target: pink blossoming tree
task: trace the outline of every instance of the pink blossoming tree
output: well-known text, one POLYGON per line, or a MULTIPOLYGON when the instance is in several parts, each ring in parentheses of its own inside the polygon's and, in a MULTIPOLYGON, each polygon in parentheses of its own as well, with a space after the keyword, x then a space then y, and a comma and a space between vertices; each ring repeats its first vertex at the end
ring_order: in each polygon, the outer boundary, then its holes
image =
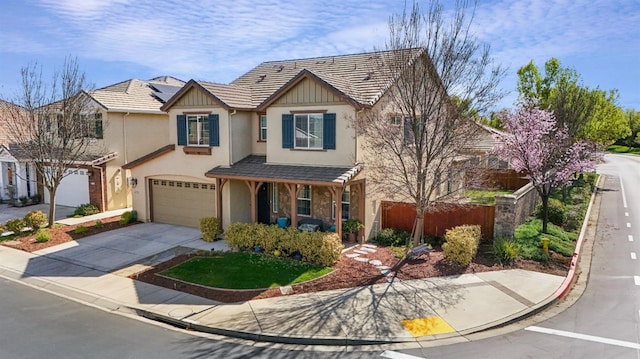
POLYGON ((524 104, 514 112, 505 112, 502 117, 505 133, 494 136, 497 141, 492 152, 501 159, 508 162, 514 170, 525 173, 539 194, 542 201, 543 233, 547 233, 548 213, 548 201, 552 190, 557 187, 568 183, 578 173, 593 170, 600 155, 593 143, 588 141, 582 141, 572 142, 566 128, 558 128, 556 119, 552 112, 539 109, 536 104, 524 104))

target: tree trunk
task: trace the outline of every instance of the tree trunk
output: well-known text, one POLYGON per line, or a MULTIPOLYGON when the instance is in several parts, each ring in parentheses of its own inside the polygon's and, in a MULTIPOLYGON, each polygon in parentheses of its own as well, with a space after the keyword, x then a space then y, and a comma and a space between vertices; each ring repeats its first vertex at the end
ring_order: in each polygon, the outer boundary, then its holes
POLYGON ((417 211, 416 215, 416 219, 414 225, 414 229, 412 235, 413 240, 412 241, 412 247, 415 247, 419 245, 422 237, 422 235, 424 228, 424 213, 421 211, 417 211))
POLYGON ((542 196, 542 232, 544 233, 548 233, 547 229, 548 219, 548 203, 549 197, 548 195, 546 196, 542 196))
POLYGON ((50 190, 49 189, 50 197, 49 211, 48 220, 48 226, 50 229, 53 225, 55 221, 55 195, 57 188, 56 189, 50 190))

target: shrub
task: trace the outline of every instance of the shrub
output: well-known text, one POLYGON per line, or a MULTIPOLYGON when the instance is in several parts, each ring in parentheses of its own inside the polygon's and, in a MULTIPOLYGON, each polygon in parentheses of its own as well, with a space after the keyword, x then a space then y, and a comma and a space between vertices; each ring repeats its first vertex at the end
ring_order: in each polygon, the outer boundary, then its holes
POLYGON ((47 242, 47 241, 51 239, 51 235, 46 229, 44 230, 39 230, 35 238, 35 241, 39 243, 47 242))
POLYGON ((119 221, 120 224, 125 225, 136 221, 137 219, 137 211, 133 210, 134 211, 129 211, 122 213, 121 217, 119 221))
POLYGON ((2 234, 5 230, 5 229, 4 225, 0 223, 0 234, 2 234))
POLYGON ((332 232, 301 232, 294 228, 290 227, 282 229, 275 225, 267 225, 255 223, 232 223, 225 232, 225 239, 227 243, 243 251, 253 251, 257 247, 261 247, 265 253, 272 253, 279 251, 286 256, 298 252, 302 256, 302 260, 326 266, 331 266, 337 261, 343 248, 341 240, 337 234, 332 232))
POLYGON ((495 260, 499 263, 503 265, 508 265, 513 263, 517 259, 519 252, 519 247, 517 243, 510 239, 503 238, 499 238, 493 242, 493 246, 492 251, 495 260))
POLYGON ((100 213, 99 207, 93 204, 87 203, 86 204, 82 204, 76 208, 72 216, 74 217, 79 216, 86 216, 95 214, 100 213))
POLYGON ((8 221, 7 221, 5 225, 7 229, 15 234, 19 234, 25 226, 24 220, 20 219, 13 219, 8 221))
MULTIPOLYGON (((553 198, 549 198, 548 205, 548 218, 549 222, 559 226, 563 224, 564 218, 565 207, 561 201, 553 198)), ((542 219, 542 206, 541 204, 536 207, 535 214, 536 218, 542 219)))
POLYGON ((219 226, 219 220, 215 217, 205 217, 199 219, 200 230, 202 234, 202 238, 204 241, 211 242, 215 241, 222 232, 219 226))
POLYGON ((579 213, 575 210, 569 210, 565 212, 564 217, 564 221, 562 225, 562 226, 565 230, 570 231, 572 232, 577 230, 581 224, 582 218, 581 214, 579 213))
POLYGON ((387 228, 380 230, 374 239, 376 243, 382 246, 393 247, 404 247, 407 243, 410 238, 410 234, 408 232, 391 228, 387 228))
POLYGON ((48 224, 47 220, 47 216, 41 211, 31 211, 26 214, 24 218, 25 225, 32 228, 33 230, 37 230, 47 225, 48 224))
POLYGON ((104 224, 101 220, 97 220, 94 226, 94 227, 98 228, 102 228, 104 225, 104 224))
POLYGON ((447 230, 445 236, 446 241, 442 246, 445 258, 450 261, 464 266, 468 266, 476 255, 481 236, 480 226, 476 225, 463 225, 447 230))
POLYGON ((85 233, 89 231, 89 228, 88 228, 84 226, 79 226, 74 230, 74 234, 76 234, 80 235, 85 233))

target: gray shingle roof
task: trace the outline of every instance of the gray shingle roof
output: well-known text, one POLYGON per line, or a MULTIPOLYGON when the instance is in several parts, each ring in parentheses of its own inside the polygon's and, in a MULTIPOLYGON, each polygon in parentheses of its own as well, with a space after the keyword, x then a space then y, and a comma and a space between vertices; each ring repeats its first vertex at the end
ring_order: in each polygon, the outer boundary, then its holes
POLYGON ((343 185, 356 175, 362 169, 362 165, 356 165, 352 167, 332 167, 312 166, 284 165, 266 164, 266 156, 261 156, 251 155, 229 167, 218 166, 210 170, 206 173, 206 177, 223 178, 246 179, 256 179, 271 180, 274 182, 294 182, 302 184, 325 183, 328 185, 343 185))
POLYGON ((228 85, 201 81, 197 81, 200 85, 214 96, 231 108, 250 109, 254 107, 251 100, 251 90, 248 88, 231 84, 228 85))
POLYGON ((176 87, 176 90, 184 85, 184 82, 168 76, 165 76, 146 81, 135 79, 128 80, 99 89, 87 92, 91 97, 109 111, 143 112, 162 113, 160 109, 164 102, 155 95, 156 89, 148 85, 150 83, 176 87))
POLYGON ((264 62, 233 81, 232 85, 241 86, 251 90, 253 107, 257 107, 302 71, 306 69, 361 104, 374 104, 388 87, 391 77, 384 66, 379 65, 381 60, 402 53, 401 58, 409 60, 422 53, 422 49, 408 49, 404 50, 376 52, 280 61, 264 62))

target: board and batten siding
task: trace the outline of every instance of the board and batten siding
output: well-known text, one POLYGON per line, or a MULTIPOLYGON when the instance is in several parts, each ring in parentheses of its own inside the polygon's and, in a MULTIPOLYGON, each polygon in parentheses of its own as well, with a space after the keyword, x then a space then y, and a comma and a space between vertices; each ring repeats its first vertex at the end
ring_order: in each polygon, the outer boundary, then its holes
POLYGON ((220 105, 216 102, 208 95, 202 91, 198 89, 192 88, 185 94, 178 99, 175 104, 170 107, 175 108, 183 108, 206 107, 220 107, 220 105))
POLYGON ((308 78, 303 80, 279 98, 272 106, 282 106, 308 104, 329 104, 344 103, 343 99, 337 94, 321 84, 308 78))

